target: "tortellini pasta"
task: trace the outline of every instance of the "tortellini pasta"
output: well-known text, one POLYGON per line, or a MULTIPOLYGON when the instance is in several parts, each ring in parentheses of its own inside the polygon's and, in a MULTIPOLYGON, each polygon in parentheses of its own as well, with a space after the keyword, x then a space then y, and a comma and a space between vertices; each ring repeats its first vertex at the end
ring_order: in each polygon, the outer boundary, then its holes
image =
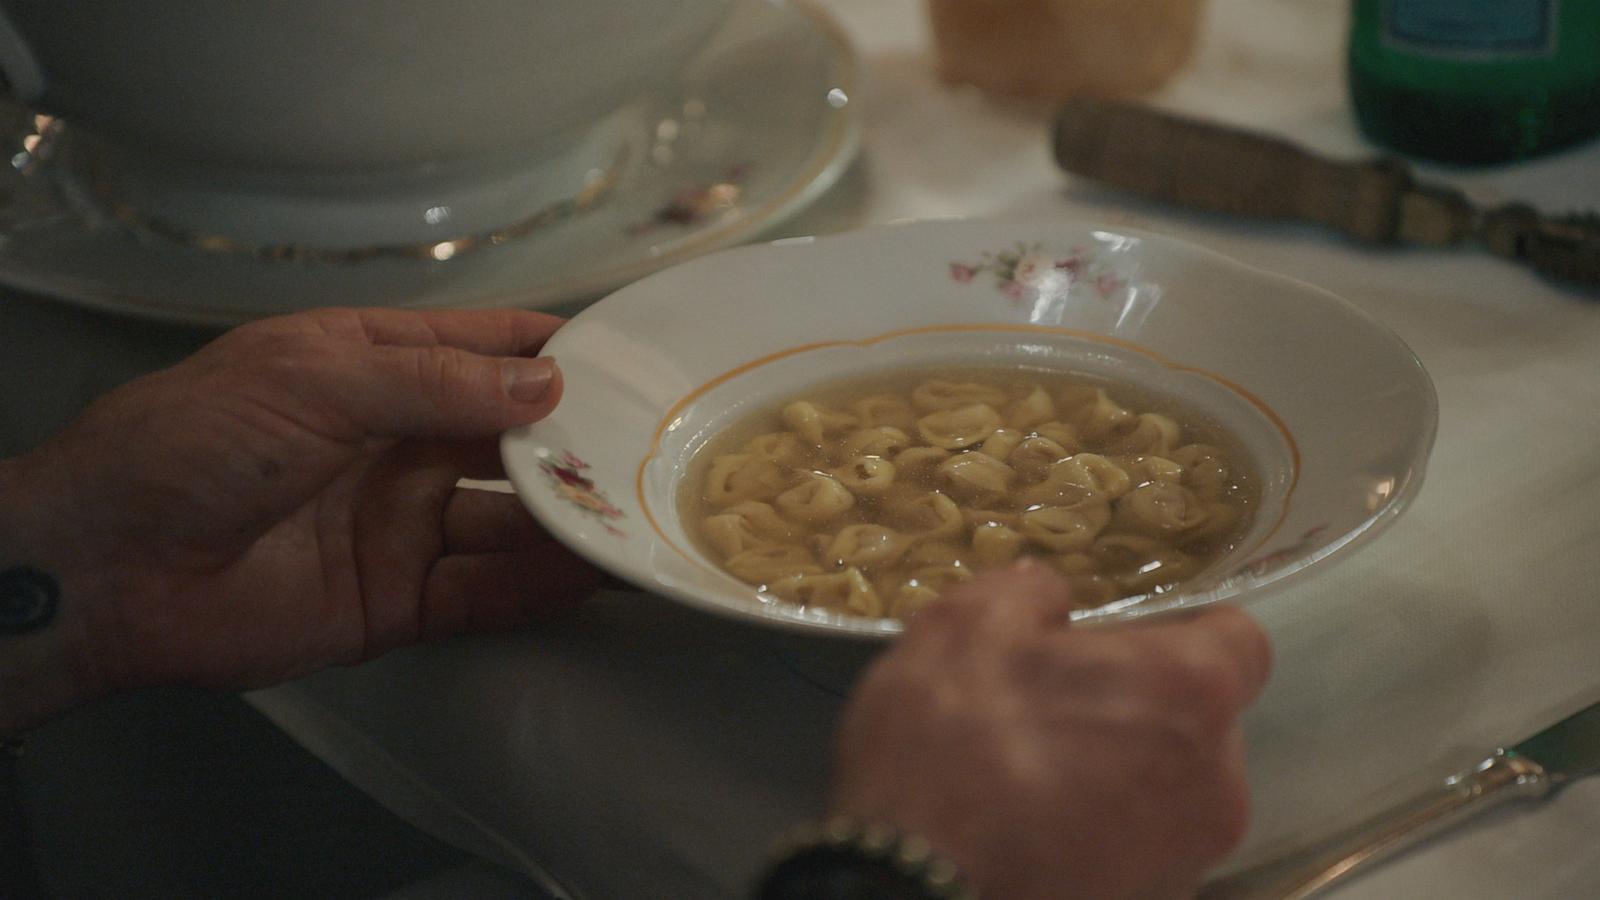
POLYGON ((822 551, 824 559, 837 565, 850 566, 873 566, 893 564, 899 560, 911 546, 913 539, 884 526, 871 524, 858 524, 848 526, 826 539, 822 551))
POLYGON ((782 490, 787 480, 782 466, 774 460, 751 454, 728 454, 713 460, 707 480, 706 498, 714 506, 728 506, 745 501, 770 499, 782 490))
POLYGON ((1067 412, 1067 420, 1077 431, 1085 441, 1102 443, 1113 439, 1135 419, 1134 414, 1110 399, 1103 388, 1079 385, 1064 387, 1061 393, 1061 405, 1067 412))
POLYGON ((894 484, 896 471, 894 464, 885 459, 869 456, 862 456, 845 465, 829 470, 830 474, 848 489, 853 495, 880 496, 885 495, 894 484))
POLYGON ((781 517, 769 504, 751 501, 734 505, 717 514, 704 519, 704 532, 707 539, 727 558, 745 550, 794 541, 801 533, 797 527, 781 517))
POLYGON ((855 497, 839 480, 828 474, 811 473, 798 485, 778 495, 773 503, 783 515, 793 521, 813 525, 830 521, 855 505, 855 497))
POLYGON ((776 407, 708 442, 698 453, 683 495, 686 523, 707 554, 731 574, 780 601, 865 617, 908 617, 983 568, 1004 565, 1026 555, 1045 559, 1067 578, 1075 604, 1087 607, 1174 588, 1229 551, 1250 523, 1254 487, 1248 463, 1229 437, 1166 404, 1142 409, 1119 402, 1119 388, 1063 374, 975 369, 880 376, 814 391, 776 407))
POLYGON ((1170 459, 1184 469, 1179 481, 1203 498, 1215 501, 1228 493, 1232 477, 1225 454, 1216 447, 1203 444, 1191 444, 1174 450, 1170 459))
POLYGON ((945 540, 926 540, 917 543, 906 556, 907 565, 924 568, 931 567, 942 569, 963 568, 967 563, 967 549, 965 545, 945 540))
POLYGON ((744 551, 765 546, 769 543, 756 534, 741 517, 723 514, 706 517, 702 523, 702 532, 708 542, 725 558, 736 556, 744 551))
POLYGON ((822 606, 845 610, 864 617, 880 617, 884 611, 884 605, 873 587, 857 567, 850 567, 841 572, 826 574, 801 574, 785 577, 771 584, 768 589, 777 596, 813 606, 822 606))
POLYGON ((760 458, 769 459, 781 465, 792 466, 801 464, 805 457, 805 448, 797 434, 789 432, 773 432, 760 435, 750 440, 744 447, 744 452, 760 458))
POLYGON ((1007 525, 997 522, 988 522, 974 527, 972 534, 973 559, 978 563, 986 565, 993 565, 1013 561, 1023 553, 1027 539, 1020 533, 1007 525))
POLYGON ((857 426, 859 420, 852 415, 831 410, 807 401, 796 401, 783 408, 782 417, 784 424, 809 443, 820 446, 826 438, 857 426))
POLYGON ((1169 482, 1152 482, 1134 489, 1117 505, 1116 518, 1122 531, 1158 538, 1175 538, 1197 529, 1205 523, 1209 510, 1203 502, 1185 487, 1169 482))
POLYGON ((1047 437, 1036 435, 1022 440, 1005 459, 1022 478, 1032 481, 1042 480, 1048 470, 1056 463, 1066 459, 1073 455, 1066 447, 1047 437))
POLYGON ((911 430, 915 425, 917 413, 906 399, 891 393, 880 393, 861 398, 850 405, 850 409, 863 427, 890 427, 905 431, 911 430))
POLYGON ((1022 395, 1008 404, 1005 408, 1003 416, 1004 423, 1007 427, 1020 430, 1026 430, 1053 420, 1056 413, 1055 403, 1043 386, 1035 383, 1022 385, 1022 395))
POLYGON ((910 439, 902 429, 891 426, 876 426, 860 429, 849 434, 841 443, 839 449, 841 454, 848 460, 863 456, 892 457, 901 451, 910 447, 910 439))
POLYGON ((1112 500, 1118 499, 1128 492, 1133 483, 1129 473, 1121 466, 1106 457, 1091 453, 1079 453, 1050 467, 1043 480, 1047 483, 1076 485, 1112 500))
POLYGON ((724 565, 732 574, 750 583, 769 584, 798 575, 822 573, 821 566, 814 562, 811 555, 803 547, 790 545, 770 545, 741 551, 725 560, 724 565))
POLYGON ((1007 460, 1025 438, 1023 433, 1016 429, 1001 426, 991 433, 977 448, 979 452, 1002 461, 1007 460))
POLYGON ((937 538, 948 537, 964 530, 965 520, 958 505, 942 492, 934 491, 911 500, 895 504, 886 511, 891 520, 897 520, 923 538, 937 538))
POLYGON ((1115 459, 1116 465, 1123 470, 1134 484, 1142 484, 1155 481, 1182 482, 1185 470, 1182 465, 1168 458, 1150 455, 1135 455, 1115 459))
POLYGON ((1020 520, 1020 533, 1030 541, 1049 551, 1073 551, 1088 548, 1110 520, 1111 516, 1108 501, 1097 499, 1089 499, 1072 508, 1046 506, 1024 512, 1020 520))
POLYGON ((1116 438, 1108 443, 1107 449, 1119 453, 1153 454, 1157 455, 1170 453, 1180 439, 1180 430, 1176 422, 1167 416, 1153 413, 1144 413, 1139 415, 1129 424, 1120 430, 1116 438))
POLYGON ((980 451, 953 455, 938 466, 937 475, 953 496, 971 499, 983 498, 1004 493, 1015 476, 1015 472, 1003 461, 980 451))
POLYGON ((917 432, 928 445, 949 450, 961 450, 979 443, 990 437, 1000 426, 1000 415, 988 404, 972 404, 926 415, 917 421, 917 432))
POLYGON ((1195 574, 1199 567, 1195 558, 1165 541, 1134 535, 1112 535, 1099 539, 1093 549, 1093 555, 1102 562, 1101 571, 1128 594, 1147 591, 1162 584, 1180 581, 1195 574))
POLYGON ((895 455, 892 460, 898 471, 912 477, 924 476, 951 455, 949 451, 934 447, 911 447, 895 455))
POLYGON ((1052 420, 1035 427, 1032 432, 1035 436, 1048 439, 1066 449, 1066 455, 1071 455, 1083 449, 1084 445, 1077 429, 1070 424, 1064 422, 1052 420))
POLYGON ((785 519, 768 503, 756 501, 746 501, 726 508, 722 514, 737 516, 755 534, 768 541, 785 542, 793 542, 802 532, 801 528, 785 519))

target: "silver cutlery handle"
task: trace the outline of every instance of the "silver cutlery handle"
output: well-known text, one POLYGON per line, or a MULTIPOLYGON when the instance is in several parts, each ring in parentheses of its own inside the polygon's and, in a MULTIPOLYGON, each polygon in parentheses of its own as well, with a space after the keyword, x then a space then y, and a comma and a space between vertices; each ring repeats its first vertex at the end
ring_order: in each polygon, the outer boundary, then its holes
POLYGON ((1446 779, 1443 784, 1399 803, 1359 825, 1274 861, 1233 873, 1205 884, 1195 900, 1304 900, 1376 862, 1509 799, 1542 796, 1550 791, 1555 781, 1538 763, 1523 757, 1498 751, 1477 766, 1446 779))

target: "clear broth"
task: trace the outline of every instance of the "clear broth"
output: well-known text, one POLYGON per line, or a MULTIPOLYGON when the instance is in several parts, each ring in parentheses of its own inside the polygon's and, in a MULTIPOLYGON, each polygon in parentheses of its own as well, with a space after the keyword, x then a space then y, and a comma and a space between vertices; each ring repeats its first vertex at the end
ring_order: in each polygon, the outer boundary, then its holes
POLYGON ((1171 591, 1232 551, 1249 526, 1258 503, 1257 475, 1240 442, 1197 411, 1136 386, 1071 372, 1043 369, 966 367, 906 369, 824 383, 744 417, 705 442, 692 457, 677 500, 686 530, 706 557, 777 600, 869 617, 904 618, 975 573, 1029 554, 1051 562, 1068 578, 1076 603, 1087 608, 1134 596, 1171 591), (953 525, 951 506, 960 511, 960 528, 953 525), (810 403, 818 415, 807 417, 801 403, 810 403))

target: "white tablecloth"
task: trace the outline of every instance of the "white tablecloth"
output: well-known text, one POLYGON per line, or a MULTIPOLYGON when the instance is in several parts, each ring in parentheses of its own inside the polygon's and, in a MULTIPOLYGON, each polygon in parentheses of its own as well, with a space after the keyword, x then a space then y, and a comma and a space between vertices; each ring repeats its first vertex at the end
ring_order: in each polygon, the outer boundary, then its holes
MULTIPOLYGON (((858 46, 866 68, 864 156, 839 187, 782 232, 801 234, 918 217, 1092 218, 1164 232, 1338 292, 1398 331, 1435 377, 1442 407, 1438 441, 1422 496, 1398 525, 1358 557, 1254 608, 1273 636, 1280 661, 1270 688, 1246 721, 1256 814, 1238 861, 1372 810, 1395 788, 1422 783, 1600 697, 1600 303, 1476 251, 1370 250, 1316 229, 1246 223, 1146 204, 1063 177, 1050 163, 1044 116, 937 84, 917 0, 826 0, 858 46)), ((572 621, 534 632, 425 646, 251 696, 257 706, 347 777, 423 828, 506 864, 546 874, 576 897, 701 898, 738 895, 774 834, 820 808, 832 722, 862 647, 777 638, 684 610, 656 597, 601 593, 572 621)), ((1212 0, 1201 46, 1189 70, 1155 99, 1163 105, 1271 131, 1335 154, 1366 153, 1346 104, 1341 71, 1345 0, 1212 0)), ((1600 896, 1600 783, 1578 783, 1547 802, 1508 809, 1349 884, 1337 898, 1571 898, 1600 896)), ((1485 201, 1520 197, 1552 209, 1600 206, 1600 144, 1542 161, 1476 172, 1435 172, 1485 201)), ((191 339, 137 326, 119 336, 109 374, 85 357, 72 384, 39 384, 37 391, 90 395, 100 381, 162 359, 191 339)))

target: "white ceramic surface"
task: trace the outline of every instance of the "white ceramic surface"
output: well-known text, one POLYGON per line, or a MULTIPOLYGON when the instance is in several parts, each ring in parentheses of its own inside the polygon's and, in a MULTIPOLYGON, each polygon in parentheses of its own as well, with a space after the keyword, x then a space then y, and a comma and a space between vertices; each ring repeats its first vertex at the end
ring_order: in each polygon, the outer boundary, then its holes
MULTIPOLYGON (((808 204, 835 181, 854 156, 859 138, 857 61, 832 20, 805 2, 739 0, 709 45, 681 73, 655 81, 630 141, 639 150, 600 203, 496 246, 484 246, 444 260, 381 256, 352 263, 276 260, 204 250, 130 228, 84 194, 81 180, 47 160, 18 156, 11 167, 0 167, 0 283, 34 293, 141 317, 221 325, 322 305, 374 305, 425 308, 507 306, 550 308, 583 301, 657 269, 712 249, 750 239, 808 204)), ((9 156, 20 152, 35 123, 23 109, 11 108, 4 117, 9 156)))
POLYGON ((72 122, 80 163, 93 166, 99 189, 163 223, 203 234, 279 243, 329 242, 339 247, 392 239, 396 233, 418 243, 454 225, 507 224, 583 187, 583 172, 610 166, 623 141, 613 129, 602 143, 588 139, 598 124, 676 74, 704 45, 734 0, 460 0, 447 6, 416 0, 243 0, 229 3, 183 0, 56 2, 5 0, 0 62, 19 101, 72 122), (300 215, 259 218, 239 214, 237 196, 244 194, 289 201, 300 215), (313 216, 334 195, 388 204, 348 202, 341 217, 313 216), (502 203, 486 203, 478 183, 499 185, 502 203), (438 208, 454 210, 456 222, 438 222, 438 208))
POLYGON ((717 613, 785 627, 863 636, 897 634, 899 622, 857 618, 770 601, 705 560, 686 536, 674 499, 685 462, 707 437, 745 412, 847 374, 913 365, 1013 363, 1073 370, 1131 381, 1204 410, 1241 440, 1256 463, 1263 493, 1254 523, 1236 551, 1177 592, 1078 613, 1081 621, 1113 621, 1265 593, 1372 538, 1404 509, 1419 488, 1438 419, 1433 386, 1418 360, 1392 333, 1345 301, 1314 287, 1256 270, 1171 238, 1085 224, 1005 224, 973 221, 920 223, 743 248, 702 258, 630 285, 581 312, 545 350, 560 360, 569 387, 551 418, 507 434, 501 446, 510 478, 523 501, 554 534, 586 557, 640 586, 717 613))

